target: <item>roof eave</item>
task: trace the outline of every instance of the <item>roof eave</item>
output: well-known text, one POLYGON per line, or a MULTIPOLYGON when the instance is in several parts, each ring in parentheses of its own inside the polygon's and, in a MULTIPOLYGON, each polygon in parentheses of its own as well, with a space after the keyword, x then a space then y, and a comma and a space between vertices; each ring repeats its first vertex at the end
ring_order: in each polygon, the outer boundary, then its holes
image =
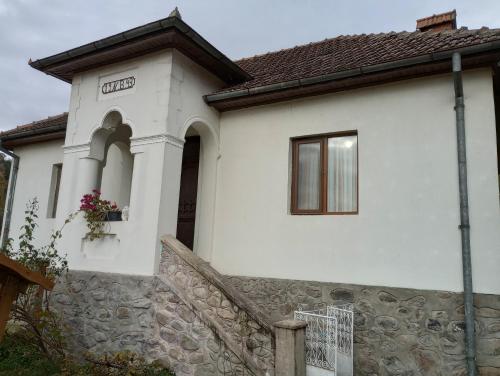
MULTIPOLYGON (((110 51, 118 47, 123 47, 129 44, 139 42, 145 42, 151 37, 171 31, 180 35, 193 44, 205 58, 211 61, 212 65, 217 64, 217 68, 214 72, 214 66, 204 66, 210 71, 218 76, 225 82, 229 84, 239 83, 251 79, 249 74, 219 51, 188 25, 176 16, 163 19, 93 42, 41 59, 35 61, 29 62, 30 66, 45 73, 53 76, 67 82, 71 82, 72 76, 72 71, 67 75, 59 74, 53 71, 58 67, 76 62, 80 59, 87 58, 94 56, 98 59, 99 52, 110 51)), ((156 48, 159 50, 169 48, 179 48, 179 46, 162 45, 156 48)), ((144 54, 152 52, 153 51, 145 49, 144 54)), ((98 66, 108 65, 101 61, 98 66)), ((88 69, 94 69, 93 65, 88 69)))
MULTIPOLYGON (((372 75, 375 79, 371 84, 376 83, 376 73, 388 72, 413 67, 441 63, 451 58, 453 52, 458 52, 465 56, 481 55, 487 53, 500 52, 500 41, 494 41, 463 48, 422 55, 410 58, 384 63, 323 75, 302 79, 294 80, 244 89, 206 95, 204 97, 206 103, 221 111, 236 109, 253 105, 258 105, 264 103, 258 98, 264 95, 270 96, 274 93, 281 93, 286 91, 290 95, 285 95, 281 94, 279 101, 297 97, 297 91, 302 88, 313 86, 317 87, 319 92, 324 92, 320 86, 330 84, 335 81, 358 78, 363 76, 372 75), (246 102, 244 106, 241 105, 242 101, 246 102), (252 98, 255 98, 254 103, 252 98)), ((307 95, 314 95, 314 89, 307 95)), ((387 82, 386 77, 379 82, 387 82)), ((344 90, 349 87, 344 86, 344 90)))
POLYGON ((65 136, 66 128, 66 124, 59 124, 52 126, 48 127, 44 127, 37 129, 31 129, 27 131, 13 133, 11 134, 0 135, 0 142, 2 146, 8 149, 12 149, 13 147, 58 139, 63 139, 65 136))

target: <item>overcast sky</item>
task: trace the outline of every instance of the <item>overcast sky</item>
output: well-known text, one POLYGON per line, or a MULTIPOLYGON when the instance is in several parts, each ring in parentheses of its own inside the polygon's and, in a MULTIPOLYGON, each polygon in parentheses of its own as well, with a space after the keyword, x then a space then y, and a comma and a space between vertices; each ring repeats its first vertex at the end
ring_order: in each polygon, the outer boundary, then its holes
POLYGON ((500 0, 455 1, 404 0, 287 0, 192 0, 0 0, 0 129, 6 129, 67 111, 70 85, 30 68, 27 63, 30 58, 36 60, 167 16, 174 7, 178 5, 184 21, 230 58, 235 59, 319 40, 339 35, 414 30, 416 19, 456 8, 458 15, 458 26, 477 28, 482 26, 500 27, 500 0))

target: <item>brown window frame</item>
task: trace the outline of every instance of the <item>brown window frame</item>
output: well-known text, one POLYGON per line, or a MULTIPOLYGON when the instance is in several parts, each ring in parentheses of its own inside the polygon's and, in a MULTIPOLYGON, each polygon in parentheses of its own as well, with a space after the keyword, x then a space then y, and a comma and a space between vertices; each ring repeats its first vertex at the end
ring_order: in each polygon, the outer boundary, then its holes
POLYGON ((356 129, 351 131, 346 131, 322 134, 297 137, 291 138, 292 152, 292 173, 291 196, 291 214, 296 215, 355 215, 359 214, 359 142, 356 143, 356 167, 357 171, 356 188, 356 211, 342 212, 329 212, 327 207, 328 199, 328 138, 348 136, 356 136, 358 140, 358 133, 356 129), (320 142, 320 151, 321 169, 320 173, 321 179, 320 186, 321 188, 319 209, 315 210, 297 208, 298 194, 298 154, 299 145, 307 143, 316 143, 320 142))

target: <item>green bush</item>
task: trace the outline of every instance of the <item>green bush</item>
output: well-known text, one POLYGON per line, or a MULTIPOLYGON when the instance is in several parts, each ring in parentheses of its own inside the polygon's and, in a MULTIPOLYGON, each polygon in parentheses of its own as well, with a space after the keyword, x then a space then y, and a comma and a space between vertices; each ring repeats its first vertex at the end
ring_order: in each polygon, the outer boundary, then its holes
MULTIPOLYGON (((35 285, 30 285, 24 293, 19 294, 11 309, 10 316, 10 325, 16 329, 16 337, 25 342, 39 347, 39 351, 49 358, 56 362, 65 356, 65 349, 64 326, 58 314, 50 309, 50 292, 42 289, 35 285)), ((2 252, 12 259, 22 264, 32 271, 39 273, 55 282, 68 270, 66 256, 60 255, 57 249, 57 242, 62 236, 62 232, 65 226, 70 223, 76 214, 68 216, 61 228, 52 232, 48 244, 40 246, 36 242, 38 226, 38 216, 39 206, 38 201, 35 197, 26 204, 24 223, 21 227, 17 246, 14 246, 14 242, 11 238, 2 252)))
POLYGON ((91 353, 86 355, 86 363, 82 366, 75 368, 68 367, 62 375, 67 376, 84 376, 88 375, 99 376, 175 376, 157 363, 147 363, 143 358, 132 352, 124 351, 108 355, 97 356, 91 353))
POLYGON ((39 348, 31 343, 25 341, 25 339, 16 335, 8 335, 0 345, 0 376, 47 376, 59 374, 60 368, 48 357, 44 353, 40 352, 39 348))
POLYGON ((25 338, 16 334, 9 334, 0 345, 0 376, 118 376, 173 376, 175 375, 156 363, 148 363, 141 357, 134 353, 125 351, 109 355, 98 356, 94 354, 87 354, 85 362, 81 363, 72 362, 69 358, 55 360, 41 351, 39 347, 27 342, 25 338))

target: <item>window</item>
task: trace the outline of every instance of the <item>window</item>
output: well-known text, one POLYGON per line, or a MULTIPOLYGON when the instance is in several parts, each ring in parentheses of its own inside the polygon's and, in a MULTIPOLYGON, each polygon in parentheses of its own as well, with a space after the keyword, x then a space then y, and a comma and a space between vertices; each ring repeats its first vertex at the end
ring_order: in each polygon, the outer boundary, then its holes
POLYGON ((62 170, 62 164, 54 164, 52 168, 52 173, 50 189, 48 208, 47 217, 50 218, 55 218, 56 216, 57 206, 60 187, 61 176, 62 170))
POLYGON ((358 164, 357 131, 346 132, 292 139, 292 199, 291 210, 292 214, 358 214, 358 164))

